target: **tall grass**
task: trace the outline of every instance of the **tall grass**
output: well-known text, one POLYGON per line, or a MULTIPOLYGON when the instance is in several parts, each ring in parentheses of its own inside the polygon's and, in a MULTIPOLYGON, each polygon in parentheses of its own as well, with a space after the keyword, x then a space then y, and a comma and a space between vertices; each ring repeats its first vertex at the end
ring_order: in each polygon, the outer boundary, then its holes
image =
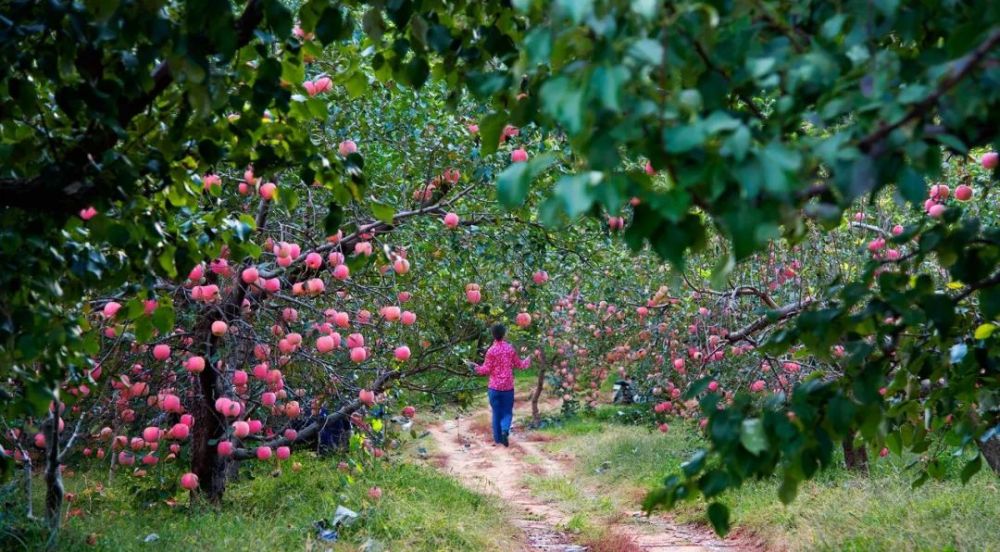
MULTIPOLYGON (((957 479, 928 483, 917 489, 911 488, 912 473, 904 468, 909 458, 872 458, 870 474, 864 475, 837 468, 824 471, 816 479, 803 485, 796 500, 786 507, 778 500, 776 479, 753 481, 722 497, 731 510, 734 525, 752 531, 772 547, 799 550, 1000 550, 1000 478, 986 469, 963 486, 957 479)), ((634 426, 598 424, 592 419, 582 418, 546 430, 564 437, 548 445, 571 452, 578 458, 577 472, 589 483, 631 502, 636 510, 643 492, 659 483, 667 474, 678 473, 680 465, 702 442, 693 425, 673 423, 667 435, 634 426)), ((703 522, 704 503, 684 503, 676 512, 677 521, 703 522)), ((956 460, 952 469, 957 471, 961 462, 956 460)))
MULTIPOLYGON (((111 486, 98 487, 105 473, 80 472, 67 479, 68 490, 76 495, 69 506, 70 516, 60 536, 59 550, 196 550, 200 552, 244 550, 356 550, 367 542, 381 544, 385 550, 498 550, 508 546, 513 532, 498 501, 466 490, 454 480, 429 468, 408 464, 378 464, 347 475, 335 469, 337 461, 303 454, 296 458, 303 466, 297 473, 286 462, 279 474, 273 472, 273 466, 257 465, 244 469, 242 478, 228 486, 224 505, 219 510, 205 504, 189 505, 186 493, 150 502, 136 494, 142 488, 128 475, 119 475, 111 486), (341 529, 337 542, 318 542, 314 521, 330 520, 339 504, 362 515, 352 526, 341 529), (378 486, 384 491, 381 500, 368 498, 368 488, 378 486), (173 498, 177 505, 167 504, 173 498)), ((41 550, 44 546, 45 531, 40 524, 24 522, 23 515, 17 525, 8 526, 0 535, 0 550, 41 550)))

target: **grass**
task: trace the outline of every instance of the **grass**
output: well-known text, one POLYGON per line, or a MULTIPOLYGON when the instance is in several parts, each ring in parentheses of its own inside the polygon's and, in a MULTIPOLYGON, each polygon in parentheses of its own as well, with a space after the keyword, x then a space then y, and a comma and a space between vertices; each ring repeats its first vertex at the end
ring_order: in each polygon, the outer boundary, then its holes
MULTIPOLYGON (((58 550, 118 550, 157 549, 220 551, 255 549, 357 550, 365 542, 379 543, 387 550, 493 550, 506 548, 514 531, 496 500, 470 492, 452 479, 429 468, 408 464, 378 464, 347 476, 336 470, 337 461, 300 454, 301 472, 286 469, 275 477, 267 466, 258 465, 244 472, 252 476, 230 483, 221 512, 203 504, 189 506, 185 493, 176 494, 177 505, 171 506, 162 500, 144 504, 136 499, 135 479, 120 475, 112 485, 97 489, 104 473, 78 473, 67 479, 67 490, 77 495, 68 510, 79 509, 65 523, 58 550), (317 542, 314 521, 331 518, 339 504, 362 514, 356 522, 342 531, 338 543, 317 542), (368 488, 378 485, 384 493, 378 502, 368 497, 368 488), (159 536, 154 545, 143 542, 151 532, 159 536), (88 536, 96 541, 96 545, 87 544, 88 536)), ((19 524, 0 533, 0 550, 36 550, 44 548, 45 531, 38 525, 25 522, 21 516, 19 524)))
MULTIPOLYGON (((825 471, 816 479, 803 485, 796 500, 787 507, 777 499, 777 480, 754 481, 722 497, 730 508, 734 525, 751 531, 772 548, 803 550, 1000 550, 1000 479, 986 468, 964 486, 956 479, 929 483, 911 490, 912 473, 904 469, 906 460, 892 457, 872 459, 869 477, 838 468, 825 471)), ((550 448, 572 452, 578 459, 576 478, 598 488, 601 495, 613 495, 630 502, 635 510, 644 491, 658 484, 667 474, 678 473, 680 464, 700 445, 700 438, 693 426, 677 423, 665 435, 638 427, 603 423, 587 417, 579 417, 560 425, 551 425, 544 431, 563 437, 547 444, 550 448)), ((676 513, 678 521, 703 522, 704 503, 684 503, 676 513)))

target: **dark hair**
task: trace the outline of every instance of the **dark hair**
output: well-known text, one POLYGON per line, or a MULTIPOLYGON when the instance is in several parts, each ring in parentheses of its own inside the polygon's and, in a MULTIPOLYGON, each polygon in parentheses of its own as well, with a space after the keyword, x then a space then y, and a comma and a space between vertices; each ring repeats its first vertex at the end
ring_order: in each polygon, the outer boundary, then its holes
POLYGON ((505 337, 506 331, 506 327, 502 324, 498 323, 493 325, 491 329, 491 333, 496 341, 501 341, 505 337))

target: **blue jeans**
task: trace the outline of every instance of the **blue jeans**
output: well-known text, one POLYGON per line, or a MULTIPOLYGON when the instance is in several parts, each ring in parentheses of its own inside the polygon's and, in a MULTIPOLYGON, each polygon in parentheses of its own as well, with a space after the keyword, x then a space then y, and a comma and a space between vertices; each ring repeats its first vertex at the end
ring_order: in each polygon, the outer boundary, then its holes
POLYGON ((488 395, 489 401, 492 411, 492 423, 493 439, 495 443, 501 443, 501 434, 505 432, 509 432, 512 422, 514 399, 514 390, 502 391, 488 389, 488 395))

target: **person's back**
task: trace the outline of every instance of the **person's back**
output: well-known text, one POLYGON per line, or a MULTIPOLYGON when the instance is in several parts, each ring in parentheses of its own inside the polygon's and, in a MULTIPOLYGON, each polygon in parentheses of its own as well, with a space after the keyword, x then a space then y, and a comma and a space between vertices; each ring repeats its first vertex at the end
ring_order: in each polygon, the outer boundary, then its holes
POLYGON ((514 388, 513 369, 527 369, 530 365, 530 357, 523 359, 519 358, 513 346, 504 340, 506 329, 502 324, 495 324, 491 330, 495 341, 487 351, 483 364, 475 367, 476 374, 483 376, 489 376, 488 395, 493 414, 493 430, 494 442, 507 446, 510 427, 512 422, 514 395, 514 388))
POLYGON ((520 360, 513 346, 508 342, 501 340, 493 343, 486 353, 484 363, 477 371, 480 375, 489 375, 489 388, 498 391, 508 391, 514 389, 513 368, 524 369, 530 365, 530 359, 520 360))

